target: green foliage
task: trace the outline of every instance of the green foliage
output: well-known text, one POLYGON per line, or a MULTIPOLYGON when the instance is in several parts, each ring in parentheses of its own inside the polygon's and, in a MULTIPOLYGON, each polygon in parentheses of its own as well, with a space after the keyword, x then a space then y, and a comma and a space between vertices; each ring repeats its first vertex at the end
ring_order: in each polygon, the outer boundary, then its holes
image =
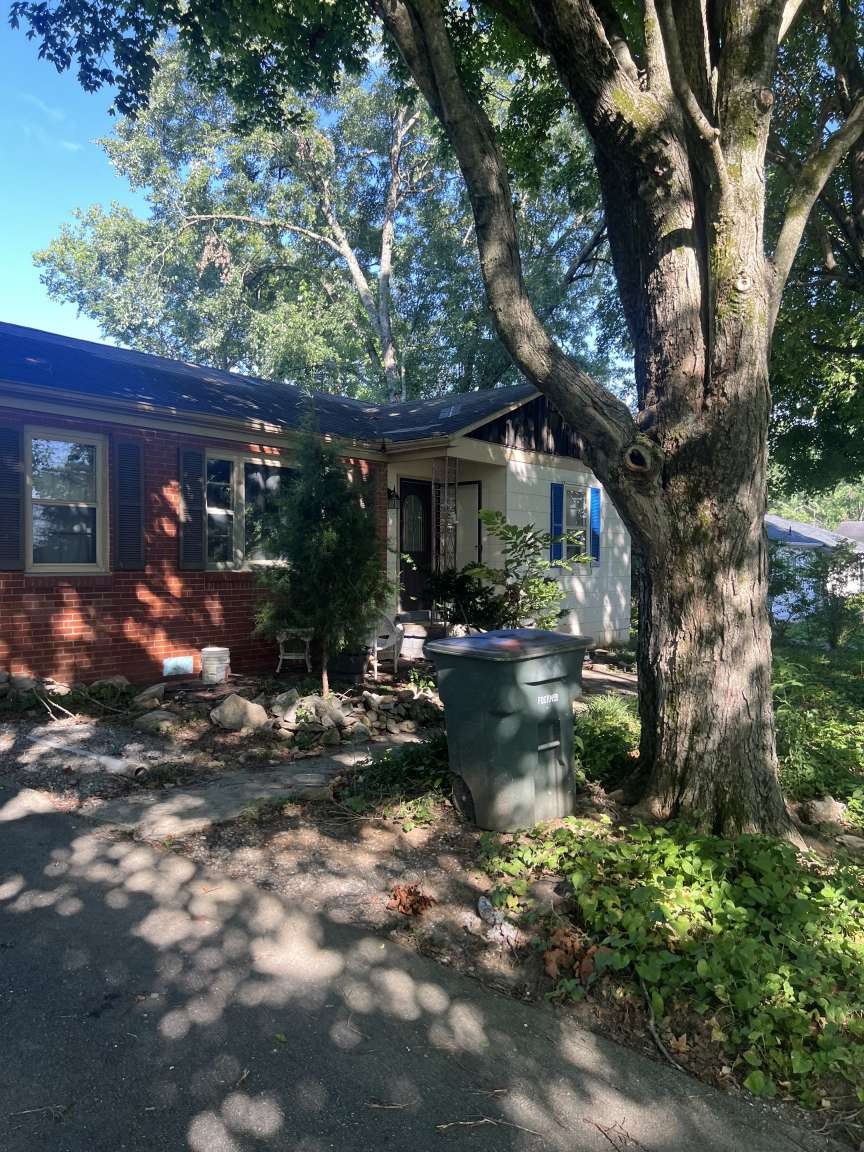
POLYGON ((774 688, 778 754, 783 789, 792 799, 804 799, 829 794, 839 799, 845 799, 864 783, 864 659, 852 653, 820 652, 801 647, 777 648, 774 654, 774 688))
POLYGON ((797 625, 808 640, 825 642, 832 649, 843 648, 864 634, 864 596, 862 580, 864 576, 864 559, 851 544, 841 544, 829 549, 799 550, 779 544, 771 547, 769 562, 769 597, 775 629, 788 630, 790 624, 797 625))
POLYGON ((729 1060, 748 1089, 762 1095, 784 1094, 814 1108, 825 1098, 837 1100, 857 1092, 864 1100, 864 987, 860 975, 864 961, 864 870, 845 863, 829 866, 799 859, 791 845, 759 837, 743 837, 735 841, 690 834, 686 828, 618 829, 570 819, 554 832, 540 828, 497 849, 487 842, 487 869, 499 878, 498 903, 512 902, 513 883, 523 892, 531 878, 548 872, 565 877, 572 897, 572 919, 595 943, 611 950, 604 967, 616 980, 641 980, 649 991, 655 1014, 677 1034, 694 1010, 709 1021, 719 1057, 729 1060))
MULTIPOLYGON (((378 399, 386 393, 379 325, 382 222, 390 184, 390 154, 399 117, 417 117, 402 139, 389 306, 399 368, 411 396, 484 387, 515 380, 515 370, 495 337, 474 252, 463 243, 471 224, 470 208, 431 119, 400 84, 376 67, 360 80, 342 74, 337 93, 286 91, 282 99, 283 123, 238 123, 238 106, 223 93, 213 96, 195 79, 179 45, 161 46, 148 106, 134 119, 120 119, 112 135, 100 142, 116 172, 148 200, 146 216, 115 204, 83 208, 35 258, 50 296, 72 302, 115 340, 141 350, 293 382, 304 387, 378 399), (345 251, 357 258, 353 270, 345 251)), ((566 267, 588 238, 599 208, 585 135, 570 118, 555 128, 555 147, 571 152, 570 164, 547 163, 538 184, 520 197, 527 281, 560 338, 573 342, 588 329, 594 282, 612 280, 602 264, 577 290, 565 278, 566 267)))
POLYGON ((549 560, 551 545, 558 540, 570 540, 570 537, 554 537, 530 524, 521 526, 510 523, 501 512, 482 508, 479 514, 488 536, 499 540, 502 567, 496 568, 481 564, 466 568, 466 574, 492 586, 494 590, 492 599, 487 602, 494 628, 516 628, 525 627, 552 628, 566 611, 560 607, 564 589, 555 574, 555 570, 570 571, 575 563, 590 560, 587 556, 553 562, 549 560))
POLYGON ((335 798, 353 811, 364 814, 375 813, 400 823, 404 831, 432 822, 448 792, 450 776, 446 735, 439 731, 422 743, 408 744, 398 749, 389 749, 380 757, 360 763, 349 771, 335 791, 335 798))
POLYGON ((426 591, 441 618, 448 623, 468 626, 487 630, 501 627, 500 597, 478 574, 477 566, 469 564, 461 569, 446 569, 431 573, 426 584, 426 591))
POLYGON ((587 698, 584 709, 577 711, 574 720, 574 738, 576 753, 576 770, 583 778, 601 783, 606 788, 614 788, 634 767, 634 752, 638 751, 640 728, 635 702, 619 695, 605 694, 587 698))
POLYGON ((853 480, 844 480, 830 488, 814 492, 803 491, 796 487, 789 489, 794 483, 794 476, 787 471, 776 461, 770 468, 768 512, 787 518, 813 524, 832 531, 844 520, 864 520, 864 477, 853 480))
POLYGON ((329 658, 340 649, 363 645, 376 618, 385 606, 390 588, 384 575, 373 515, 374 494, 359 475, 349 480, 345 462, 308 421, 298 444, 296 475, 263 519, 270 554, 283 562, 263 572, 259 578, 267 594, 257 616, 258 632, 274 637, 280 630, 293 627, 312 628, 314 644, 321 657, 325 692, 329 658))

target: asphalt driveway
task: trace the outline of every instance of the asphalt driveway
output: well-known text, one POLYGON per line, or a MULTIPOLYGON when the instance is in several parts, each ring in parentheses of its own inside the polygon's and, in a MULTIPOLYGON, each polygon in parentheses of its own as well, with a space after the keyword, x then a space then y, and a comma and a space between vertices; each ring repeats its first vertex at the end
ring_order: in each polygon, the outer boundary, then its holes
POLYGON ((189 860, 124 839, 52 808, 39 794, 0 789, 0 1148, 5 1152, 300 1152, 446 1149, 673 1152, 779 1152, 826 1149, 825 1141, 785 1125, 770 1109, 728 1097, 573 1026, 553 1011, 510 1001, 388 942, 193 865, 189 860))

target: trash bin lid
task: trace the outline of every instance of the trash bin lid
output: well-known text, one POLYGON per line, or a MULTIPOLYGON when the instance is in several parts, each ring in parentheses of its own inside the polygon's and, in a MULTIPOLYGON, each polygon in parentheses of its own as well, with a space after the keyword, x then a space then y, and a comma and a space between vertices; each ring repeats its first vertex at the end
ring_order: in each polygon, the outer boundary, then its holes
POLYGON ((503 629, 461 637, 453 637, 426 643, 425 649, 428 653, 505 662, 518 661, 586 648, 593 642, 589 636, 569 635, 540 629, 526 628, 522 629, 503 629))

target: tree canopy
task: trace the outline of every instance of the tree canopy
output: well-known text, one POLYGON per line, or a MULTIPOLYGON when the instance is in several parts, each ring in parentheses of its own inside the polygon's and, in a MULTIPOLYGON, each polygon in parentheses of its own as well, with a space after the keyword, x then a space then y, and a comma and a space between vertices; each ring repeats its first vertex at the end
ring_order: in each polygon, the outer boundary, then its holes
MULTIPOLYGON (((421 101, 374 65, 360 81, 343 73, 334 95, 286 93, 280 127, 251 126, 228 97, 210 94, 190 76, 183 54, 175 45, 162 47, 148 105, 135 119, 123 117, 112 135, 100 142, 115 168, 149 203, 146 219, 117 204, 83 209, 36 258, 51 296, 71 301, 100 324, 107 335, 142 350, 298 382, 303 386, 377 398, 489 387, 513 378, 516 370, 497 340, 480 278, 469 206, 448 150, 421 101)), ((609 364, 595 350, 603 331, 593 322, 596 311, 617 315, 601 205, 586 138, 571 117, 564 117, 550 134, 543 163, 525 168, 519 214, 528 281, 557 337, 580 350, 603 376, 609 364)), ((493 81, 505 96, 511 83, 500 74, 493 81)))

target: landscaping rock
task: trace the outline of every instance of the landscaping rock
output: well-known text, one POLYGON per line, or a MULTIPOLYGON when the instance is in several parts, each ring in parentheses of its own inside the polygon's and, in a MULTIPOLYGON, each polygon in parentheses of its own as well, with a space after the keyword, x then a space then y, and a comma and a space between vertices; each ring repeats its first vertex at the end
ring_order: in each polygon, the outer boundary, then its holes
POLYGON ((326 729, 333 726, 340 728, 345 726, 346 718, 339 704, 334 701, 318 698, 315 702, 314 709, 316 715, 326 729))
POLYGON ((397 701, 401 704, 413 702, 415 698, 415 692, 411 689, 406 689, 398 692, 396 696, 397 701))
POLYGON ((120 690, 130 687, 130 682, 124 675, 116 675, 100 679, 90 684, 89 688, 91 692, 98 692, 104 690, 120 690))
POLYGON ((864 856, 864 838, 850 834, 845 834, 837 837, 837 842, 848 851, 857 856, 864 856))
POLYGON ((13 689, 23 692, 36 690, 39 686, 39 681, 35 678, 28 675, 19 674, 11 675, 11 685, 13 689))
POLYGON ((271 715, 284 720, 286 716, 298 704, 300 697, 297 689, 290 689, 274 697, 270 705, 271 715))
POLYGON ((52 680, 44 682, 44 689, 51 697, 64 697, 69 695, 73 691, 70 685, 52 680))
POLYGON ((377 710, 382 702, 382 698, 380 695, 367 691, 363 691, 363 700, 371 710, 377 710))
POLYGON ((322 738, 322 744, 325 746, 333 746, 341 743, 340 729, 335 725, 324 731, 322 738))
POLYGON ((370 729, 366 724, 360 723, 356 723, 347 733, 347 737, 350 742, 355 743, 366 742, 371 739, 372 734, 370 729))
POLYGON ((266 711, 262 706, 235 694, 225 699, 219 706, 210 712, 211 721, 221 727, 231 731, 239 731, 245 728, 255 730, 260 728, 268 722, 268 716, 266 711))
POLYGON ((410 719, 403 720, 399 726, 400 730, 405 733, 412 733, 416 732, 417 726, 416 722, 410 719))
POLYGON ((145 713, 134 720, 133 727, 138 730, 150 734, 163 734, 169 731, 173 724, 177 722, 176 714, 167 710, 157 709, 145 713))
POLYGON ((133 708, 140 709, 145 709, 154 707, 164 699, 165 691, 165 686, 162 682, 151 686, 144 689, 135 696, 131 703, 133 708))
POLYGON ((809 824, 842 824, 846 811, 846 806, 829 795, 819 799, 811 799, 802 804, 799 811, 802 819, 809 824))
POLYGON ((394 719, 387 719, 386 724, 386 729, 389 734, 396 735, 400 733, 400 725, 398 721, 394 719))

